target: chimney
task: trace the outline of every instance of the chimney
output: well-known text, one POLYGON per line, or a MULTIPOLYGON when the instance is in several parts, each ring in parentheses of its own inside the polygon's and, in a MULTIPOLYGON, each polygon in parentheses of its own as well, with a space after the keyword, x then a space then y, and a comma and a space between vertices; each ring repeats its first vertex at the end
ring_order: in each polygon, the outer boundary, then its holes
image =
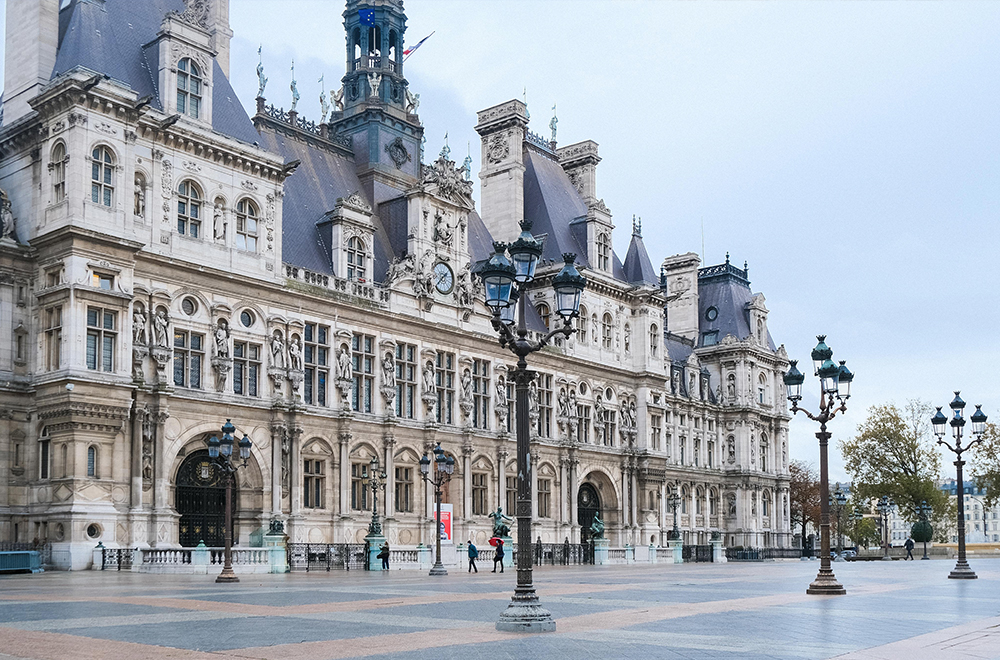
POLYGON ((208 23, 208 30, 211 36, 211 48, 217 52, 216 59, 226 77, 229 78, 230 66, 230 42, 234 32, 230 29, 229 14, 229 0, 216 0, 210 4, 208 23))
POLYGON ((3 105, 4 121, 7 126, 31 111, 28 101, 36 95, 40 87, 49 81, 55 64, 58 42, 59 0, 7 0, 4 100, 3 105))
POLYGON ((476 130, 482 138, 481 200, 482 210, 481 215, 494 240, 508 242, 515 240, 520 232, 519 224, 524 216, 524 165, 523 148, 528 122, 527 108, 523 102, 515 99, 479 112, 476 130))

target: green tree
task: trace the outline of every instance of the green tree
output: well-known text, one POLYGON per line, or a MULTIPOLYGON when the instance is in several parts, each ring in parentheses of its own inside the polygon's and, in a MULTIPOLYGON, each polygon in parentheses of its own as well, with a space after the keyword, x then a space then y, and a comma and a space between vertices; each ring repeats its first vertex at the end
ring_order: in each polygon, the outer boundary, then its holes
POLYGON ((880 536, 877 522, 874 518, 867 517, 856 520, 845 520, 845 534, 859 549, 869 547, 880 542, 880 536))
POLYGON ((847 472, 852 476, 852 492, 859 502, 870 502, 886 494, 894 500, 902 518, 912 522, 918 519, 917 510, 922 501, 926 501, 932 508, 931 520, 936 530, 942 529, 952 510, 947 496, 937 487, 936 482, 940 475, 942 459, 930 429, 931 407, 926 403, 916 400, 909 400, 901 411, 894 403, 870 407, 866 421, 859 426, 857 436, 839 443, 847 472))
POLYGON ((820 484, 818 475, 814 467, 805 461, 794 460, 789 464, 790 480, 789 486, 790 512, 792 526, 801 525, 801 538, 804 547, 808 522, 818 526, 820 517, 820 484))
POLYGON ((970 475, 975 481, 978 486, 986 489, 985 506, 990 509, 1000 501, 1000 426, 994 423, 987 423, 982 443, 970 452, 971 457, 969 461, 970 475))

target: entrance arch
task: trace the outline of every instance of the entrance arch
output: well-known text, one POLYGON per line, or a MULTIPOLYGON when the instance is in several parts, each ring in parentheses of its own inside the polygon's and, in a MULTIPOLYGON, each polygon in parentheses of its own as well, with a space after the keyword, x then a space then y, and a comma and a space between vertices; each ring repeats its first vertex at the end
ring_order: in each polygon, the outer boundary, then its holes
MULTIPOLYGON (((225 493, 225 475, 210 458, 207 450, 202 449, 194 452, 185 458, 177 474, 175 500, 175 509, 180 516, 179 525, 179 543, 185 547, 195 547, 202 541, 209 547, 220 547, 224 545, 225 493)), ((233 488, 233 510, 238 510, 237 500, 239 489, 233 488)))
POLYGON ((586 542, 591 538, 591 525, 595 516, 599 516, 601 520, 606 522, 605 517, 601 510, 601 504, 600 497, 595 487, 588 483, 584 483, 579 488, 577 500, 578 504, 577 519, 581 528, 581 541, 586 542))

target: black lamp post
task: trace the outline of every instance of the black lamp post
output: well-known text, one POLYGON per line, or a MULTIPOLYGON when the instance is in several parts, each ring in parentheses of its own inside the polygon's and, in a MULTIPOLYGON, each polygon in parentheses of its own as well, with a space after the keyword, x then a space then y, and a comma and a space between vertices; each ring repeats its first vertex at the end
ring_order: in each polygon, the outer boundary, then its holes
POLYGON ((981 410, 981 405, 976 405, 976 411, 971 418, 973 439, 963 448, 962 443, 962 434, 965 421, 963 414, 965 403, 956 390, 955 398, 950 405, 954 413, 950 423, 954 440, 954 446, 944 440, 948 420, 939 406, 931 421, 939 443, 945 446, 957 456, 955 462, 957 477, 958 546, 959 550, 957 564, 948 577, 952 579, 977 579, 976 575, 969 566, 966 559, 964 504, 964 492, 963 469, 965 462, 962 458, 962 454, 982 441, 986 425, 987 417, 981 410))
POLYGON ((852 537, 852 541, 860 548, 860 545, 856 536, 858 533, 858 526, 864 518, 864 510, 859 506, 855 506, 848 515, 848 519, 852 522, 855 537, 852 537))
POLYGON ((837 520, 837 538, 838 542, 837 547, 837 553, 838 557, 842 557, 843 553, 843 511, 847 501, 847 496, 842 490, 838 481, 829 503, 835 508, 837 520))
POLYGON ((883 555, 882 560, 891 560, 889 553, 890 549, 889 514, 896 506, 894 501, 890 497, 883 495, 878 502, 876 507, 880 513, 882 524, 883 546, 883 555))
MULTIPOLYGON (((797 361, 791 361, 789 370, 783 377, 793 414, 801 411, 809 418, 820 423, 820 430, 816 435, 819 441, 820 455, 820 492, 829 493, 828 478, 828 445, 831 435, 825 427, 838 413, 846 412, 846 403, 850 395, 850 386, 854 376, 842 360, 839 366, 831 360, 832 350, 825 344, 825 336, 817 336, 819 342, 811 353, 816 375, 820 378, 821 390, 819 414, 815 415, 799 407, 804 376, 797 368, 797 361), (835 404, 835 398, 840 402, 835 404)), ((822 595, 846 595, 846 589, 837 581, 832 569, 830 557, 830 506, 827 498, 820 498, 821 512, 821 563, 818 575, 806 590, 807 594, 822 595)))
POLYGON ((681 536, 678 524, 678 508, 680 499, 675 489, 673 490, 668 498, 668 503, 672 510, 673 518, 673 527, 668 536, 669 540, 680 540, 681 536))
POLYGON ((920 521, 924 527, 921 531, 925 533, 923 537, 923 553, 922 560, 928 560, 930 559, 927 552, 927 543, 929 534, 927 529, 930 525, 929 520, 929 515, 933 508, 924 500, 917 508, 917 511, 920 521))
POLYGON ((546 346, 553 337, 560 335, 569 338, 574 331, 573 320, 578 314, 581 294, 587 281, 575 268, 575 254, 563 254, 565 265, 553 279, 556 310, 563 322, 562 327, 556 328, 535 342, 529 340, 525 309, 529 303, 527 290, 534 278, 536 266, 543 251, 543 244, 530 233, 531 223, 526 220, 521 222, 522 233, 512 244, 494 243, 494 255, 477 267, 477 273, 484 281, 487 305, 493 313, 492 326, 500 334, 499 345, 510 350, 517 358, 517 367, 513 374, 516 386, 516 425, 518 486, 516 507, 517 531, 517 585, 511 602, 496 624, 497 630, 519 632, 546 632, 555 630, 555 622, 548 611, 541 606, 533 584, 531 540, 532 505, 530 447, 530 428, 528 390, 535 373, 528 370, 526 357, 546 346))
POLYGON ((436 561, 428 573, 432 576, 442 576, 447 575, 447 571, 444 567, 441 560, 441 489, 443 485, 449 482, 454 471, 454 457, 446 456, 439 442, 434 449, 435 477, 430 476, 430 465, 431 461, 425 453, 420 460, 420 472, 424 481, 434 486, 436 501, 436 511, 437 517, 435 529, 436 543, 436 561))
POLYGON ((382 534, 382 526, 379 518, 377 502, 377 497, 378 493, 385 481, 387 475, 384 471, 380 471, 380 463, 377 455, 372 458, 370 465, 370 471, 365 471, 362 476, 362 481, 365 485, 370 483, 373 495, 373 503, 372 518, 368 530, 370 535, 374 536, 382 534))
POLYGON ((208 442, 209 455, 214 465, 222 471, 226 480, 224 546, 224 566, 222 572, 216 579, 217 583, 239 582, 239 578, 234 572, 232 566, 232 488, 235 474, 239 466, 246 467, 252 443, 246 434, 238 441, 239 457, 242 461, 240 465, 236 465, 232 459, 235 427, 228 418, 221 430, 223 435, 221 440, 215 435, 211 436, 208 442))

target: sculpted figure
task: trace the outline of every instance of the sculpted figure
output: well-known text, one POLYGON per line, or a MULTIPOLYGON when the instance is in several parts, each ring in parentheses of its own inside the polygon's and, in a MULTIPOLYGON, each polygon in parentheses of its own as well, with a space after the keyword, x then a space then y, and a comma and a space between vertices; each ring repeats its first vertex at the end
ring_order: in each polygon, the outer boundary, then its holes
POLYGON ((382 382, 384 387, 392 389, 396 388, 396 368, 393 354, 389 351, 386 351, 382 361, 382 382))
POLYGON ((423 383, 423 388, 425 393, 434 394, 436 391, 436 387, 434 369, 434 365, 432 361, 428 360, 425 365, 422 373, 423 383))
POLYGON ((510 523, 514 520, 510 516, 504 515, 502 511, 502 507, 498 506, 497 510, 489 514, 488 517, 493 519, 493 536, 502 538, 510 536, 510 523))
POLYGON ((353 366, 350 354, 345 344, 342 346, 338 356, 337 369, 337 378, 341 380, 348 381, 353 379, 353 366))
POLYGON ((132 324, 133 322, 133 344, 138 345, 147 345, 147 332, 146 327, 147 317, 145 312, 140 306, 136 305, 133 311, 132 324))
POLYGON ((228 341, 230 334, 226 321, 220 318, 217 322, 214 332, 216 356, 221 357, 229 357, 229 346, 228 341))
POLYGON ((302 362, 301 343, 298 337, 296 335, 289 344, 288 348, 290 367, 293 370, 302 370, 302 362))
POLYGON ((284 342, 279 331, 275 331, 271 339, 270 348, 272 356, 271 366, 275 368, 281 369, 285 368, 284 342))
POLYGON ((508 405, 506 386, 506 381, 504 375, 500 374, 497 378, 496 385, 496 399, 495 404, 496 408, 505 407, 508 405))
POLYGON ((604 539, 604 534, 605 524, 600 520, 599 515, 595 513, 593 520, 590 527, 591 537, 593 539, 604 539))
POLYGON ((466 368, 463 372, 461 379, 461 400, 466 401, 471 401, 473 396, 473 381, 470 369, 466 368))
POLYGON ((168 334, 169 319, 165 310, 161 308, 152 319, 153 322, 155 345, 159 347, 169 347, 168 334))

